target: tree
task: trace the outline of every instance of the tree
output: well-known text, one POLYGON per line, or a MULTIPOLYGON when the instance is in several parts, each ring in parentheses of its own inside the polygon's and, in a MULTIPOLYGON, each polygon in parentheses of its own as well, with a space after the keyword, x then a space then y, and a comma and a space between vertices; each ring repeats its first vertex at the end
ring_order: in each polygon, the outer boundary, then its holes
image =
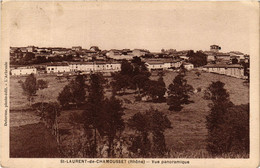
POLYGON ((76 105, 77 106, 85 102, 86 93, 85 89, 86 87, 85 83, 85 79, 84 79, 83 75, 78 75, 75 80, 73 80, 67 85, 63 88, 62 92, 60 92, 58 98, 57 98, 59 102, 62 106, 63 107, 68 107, 69 103, 75 103, 76 105))
POLYGON ((141 72, 148 71, 146 65, 145 66, 145 62, 142 61, 140 57, 135 56, 131 62, 133 64, 134 70, 134 74, 136 75, 141 72))
POLYGON ((86 93, 85 89, 86 85, 85 84, 85 80, 83 75, 78 75, 75 80, 71 81, 70 85, 72 94, 72 102, 75 102, 77 106, 85 102, 86 93))
POLYGON ((154 102, 161 102, 165 100, 164 96, 166 91, 167 90, 162 76, 160 76, 158 80, 159 81, 151 80, 147 81, 145 86, 144 89, 144 94, 150 96, 154 102))
POLYGON ((140 112, 137 113, 132 117, 128 120, 128 124, 131 129, 135 130, 135 136, 133 136, 132 144, 130 148, 129 149, 139 157, 163 157, 168 151, 166 146, 165 141, 164 133, 166 129, 172 128, 171 123, 167 116, 157 110, 150 108, 149 110, 144 113, 140 113, 140 112))
POLYGON ((225 118, 225 116, 229 108, 233 105, 229 98, 229 94, 228 93, 224 87, 225 84, 220 81, 216 81, 218 82, 211 82, 213 83, 209 86, 205 92, 204 98, 212 101, 213 102, 209 104, 210 109, 211 107, 210 114, 206 117, 207 121, 206 124, 208 131, 207 145, 207 149, 210 153, 214 155, 221 154, 227 152, 227 149, 225 143, 223 143, 223 126, 222 128, 225 118))
POLYGON ((104 101, 103 112, 103 122, 102 129, 100 129, 101 135, 103 135, 107 136, 108 140, 108 157, 112 157, 114 154, 114 148, 113 150, 114 143, 113 143, 115 138, 120 136, 118 134, 122 132, 124 129, 124 121, 122 117, 124 114, 124 110, 120 101, 113 96, 109 99, 107 99, 104 101))
POLYGON ((168 96, 167 103, 169 106, 169 110, 180 111, 181 111, 183 107, 182 105, 184 104, 188 104, 192 102, 192 101, 189 100, 190 97, 189 94, 190 93, 192 92, 193 88, 191 85, 187 84, 187 80, 185 78, 184 80, 184 75, 180 74, 178 74, 173 81, 174 82, 170 84, 168 88, 168 96))
POLYGON ((163 74, 161 74, 158 79, 158 88, 159 92, 158 93, 158 99, 159 101, 163 101, 164 99, 165 92, 167 91, 166 86, 166 85, 163 78, 163 74))
POLYGON ((147 80, 149 80, 149 76, 151 75, 148 71, 146 67, 144 61, 143 63, 139 57, 134 57, 134 58, 131 63, 125 60, 122 61, 121 67, 121 71, 118 73, 113 74, 113 81, 111 84, 113 88, 113 92, 114 94, 122 89, 125 91, 126 88, 137 89, 140 97, 141 88, 142 90, 144 86, 144 85, 147 80))
POLYGON ((179 73, 185 75, 186 75, 187 70, 188 71, 184 66, 184 64, 181 64, 179 73))
POLYGON ((241 105, 234 106, 230 108, 229 108, 227 113, 225 114, 224 118, 224 122, 222 128, 224 128, 223 132, 222 130, 223 139, 225 146, 227 152, 239 153, 244 154, 249 154, 249 104, 243 104, 241 105))
POLYGON ((121 73, 115 73, 111 76, 113 77, 113 82, 112 80, 111 84, 113 91, 114 96, 117 92, 118 91, 122 90, 122 88, 124 93, 125 91, 129 86, 130 84, 130 77, 126 75, 122 75, 121 73))
POLYGON ((30 107, 33 100, 33 97, 36 93, 38 89, 37 87, 36 76, 35 78, 34 74, 31 74, 26 78, 25 83, 24 81, 21 85, 23 90, 23 92, 27 97, 28 102, 29 100, 29 102, 30 107))
POLYGON ((44 89, 48 87, 48 82, 44 80, 41 79, 37 81, 37 88, 40 89, 44 89))
POLYGON ((21 65, 27 65, 33 62, 34 57, 35 59, 35 54, 31 52, 27 52, 24 56, 19 62, 21 65))
POLYGON ((167 116, 155 109, 151 108, 148 112, 148 113, 150 116, 150 128, 153 135, 153 144, 152 153, 154 156, 155 157, 164 157, 168 150, 165 143, 165 138, 164 133, 166 129, 172 128, 171 125, 171 123, 167 116))
POLYGON ((149 157, 151 154, 151 142, 148 137, 149 135, 150 127, 150 123, 149 116, 139 112, 135 114, 128 120, 128 125, 131 129, 135 130, 135 136, 133 136, 132 143, 132 144, 129 149, 132 152, 141 156, 138 157, 149 157))
POLYGON ((190 58, 188 59, 190 63, 191 63, 196 67, 202 66, 207 64, 207 55, 200 51, 195 52, 197 53, 192 52, 188 52, 187 56, 190 58))
POLYGON ((72 96, 71 89, 69 85, 66 85, 63 89, 59 94, 58 98, 57 98, 61 106, 65 108, 68 107, 70 102, 72 102, 72 96))
POLYGON ((138 91, 138 95, 140 98, 141 88, 142 90, 145 86, 145 85, 149 79, 146 75, 142 74, 137 74, 139 75, 135 75, 132 79, 133 88, 137 89, 138 91))
POLYGON ((103 78, 102 74, 91 74, 90 77, 90 83, 88 87, 89 95, 87 99, 86 108, 84 112, 83 111, 82 116, 85 132, 89 132, 89 130, 94 130, 94 135, 90 135, 94 138, 93 143, 94 144, 90 143, 90 157, 96 157, 97 155, 97 131, 99 131, 99 133, 102 133, 104 118, 103 112, 104 106, 104 90, 103 85, 105 82, 104 78, 103 78))
POLYGON ((121 64, 121 69, 120 74, 130 76, 134 75, 133 74, 133 67, 127 60, 123 60, 121 64))
POLYGON ((45 113, 44 118, 45 120, 52 129, 53 134, 56 136, 56 140, 59 144, 59 133, 58 118, 60 115, 60 110, 61 112, 59 104, 56 102, 52 102, 48 103, 48 104, 45 109, 45 113))

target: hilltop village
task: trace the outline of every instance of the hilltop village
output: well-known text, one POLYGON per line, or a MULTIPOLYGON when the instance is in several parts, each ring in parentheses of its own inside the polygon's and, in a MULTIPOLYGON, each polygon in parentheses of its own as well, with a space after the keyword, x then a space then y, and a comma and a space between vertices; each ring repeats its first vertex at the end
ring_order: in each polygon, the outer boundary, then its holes
POLYGON ((149 71, 159 71, 163 70, 171 71, 176 70, 182 66, 187 70, 191 70, 195 68, 198 68, 204 71, 211 72, 244 79, 249 75, 249 55, 236 51, 232 51, 225 53, 221 52, 221 47, 217 45, 211 45, 208 51, 198 51, 188 50, 178 51, 174 49, 162 49, 161 52, 151 52, 145 49, 120 49, 102 50, 97 46, 93 46, 89 49, 85 49, 80 46, 75 46, 71 48, 51 47, 38 47, 34 46, 22 47, 10 47, 10 75, 15 76, 19 76, 28 75, 32 73, 37 74, 51 74, 64 75, 87 74, 98 72, 101 72, 108 75, 112 72, 117 72, 121 70, 121 62, 124 60, 131 62, 135 57, 139 57, 145 64, 149 71))

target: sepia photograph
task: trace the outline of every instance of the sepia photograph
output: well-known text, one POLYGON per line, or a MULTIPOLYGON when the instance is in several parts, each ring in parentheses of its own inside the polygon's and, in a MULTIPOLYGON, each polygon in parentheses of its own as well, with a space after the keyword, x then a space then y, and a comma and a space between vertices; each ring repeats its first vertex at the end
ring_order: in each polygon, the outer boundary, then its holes
POLYGON ((5 140, 4 156, 14 162, 18 159, 55 159, 58 166, 81 163, 98 167, 102 164, 131 164, 127 166, 157 165, 178 166, 192 164, 192 159, 221 159, 244 160, 248 167, 256 167, 259 163, 259 96, 259 22, 259 4, 255 2, 107 2, 34 1, 27 2, 10 1, 2 3, 2 20, 1 31, 2 55, 1 70, 4 104, 1 104, 3 125, 2 129, 6 131, 1 138, 5 140))

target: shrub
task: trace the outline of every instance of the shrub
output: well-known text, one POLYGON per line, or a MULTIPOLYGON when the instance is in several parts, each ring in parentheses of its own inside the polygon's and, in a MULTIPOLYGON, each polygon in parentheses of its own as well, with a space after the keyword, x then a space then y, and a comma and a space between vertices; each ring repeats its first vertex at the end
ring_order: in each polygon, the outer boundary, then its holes
POLYGON ((44 89, 48 87, 48 82, 44 80, 41 79, 37 81, 37 85, 38 89, 44 89))

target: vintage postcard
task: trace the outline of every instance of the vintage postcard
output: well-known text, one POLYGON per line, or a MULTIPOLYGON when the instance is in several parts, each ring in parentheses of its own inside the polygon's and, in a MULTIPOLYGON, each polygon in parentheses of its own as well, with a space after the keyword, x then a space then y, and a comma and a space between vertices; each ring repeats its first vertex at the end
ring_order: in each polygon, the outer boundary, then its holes
POLYGON ((217 2, 187 1, 115 2, 99 1, 1 1, 1 57, 0 61, 1 73, 1 107, 1 159, 0 164, 2 168, 31 167, 44 168, 53 167, 186 167, 255 168, 259 166, 259 3, 255 1, 217 2))

